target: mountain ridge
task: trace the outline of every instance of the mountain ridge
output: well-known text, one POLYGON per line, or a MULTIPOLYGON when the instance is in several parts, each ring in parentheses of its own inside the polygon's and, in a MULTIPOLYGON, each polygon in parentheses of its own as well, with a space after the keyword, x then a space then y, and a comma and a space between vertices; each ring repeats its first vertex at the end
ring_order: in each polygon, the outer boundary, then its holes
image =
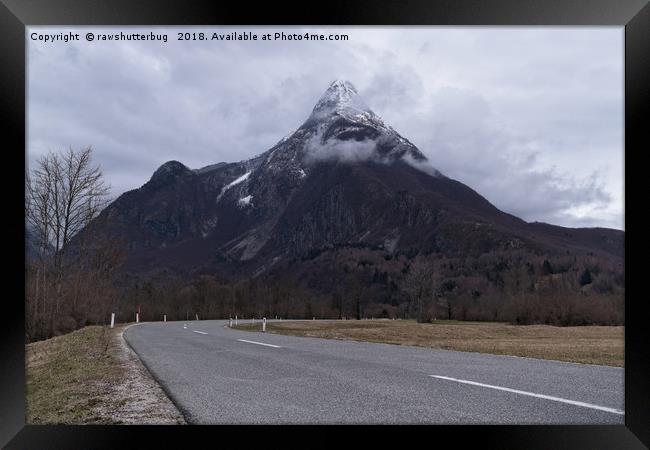
POLYGON ((228 271, 223 267, 235 263, 242 276, 259 275, 279 261, 303 256, 317 249, 363 243, 391 254, 402 252, 409 254, 479 255, 493 251, 524 248, 531 252, 561 254, 572 252, 597 255, 622 261, 624 232, 618 230, 575 228, 569 230, 549 224, 529 223, 502 211, 469 187, 440 173, 418 148, 388 125, 368 107, 352 84, 344 80, 335 80, 324 92, 303 124, 269 149, 249 159, 231 163, 221 162, 198 169, 190 169, 179 161, 167 161, 156 170, 149 181, 138 189, 125 193, 105 209, 89 228, 93 233, 123 241, 128 253, 126 266, 131 270, 145 270, 161 266, 189 271, 228 271))

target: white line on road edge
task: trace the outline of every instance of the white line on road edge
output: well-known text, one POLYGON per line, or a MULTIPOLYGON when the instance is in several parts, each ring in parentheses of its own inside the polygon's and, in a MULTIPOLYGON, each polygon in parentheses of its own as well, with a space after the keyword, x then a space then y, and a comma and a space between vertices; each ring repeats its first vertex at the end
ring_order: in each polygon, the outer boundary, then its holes
POLYGON ((432 375, 428 375, 431 377, 472 385, 494 389, 499 390, 545 399, 579 406, 603 411, 615 414, 624 415, 624 411, 612 408, 576 401, 540 394, 539 394, 497 386, 486 384, 465 380, 442 376, 432 375))
POLYGON ((207 335, 208 333, 200 331, 192 330, 194 332, 200 334, 207 335))
POLYGON ((264 343, 253 341, 245 340, 241 339, 237 339, 238 341, 243 342, 260 345, 267 346, 275 348, 281 348, 280 346, 264 343))

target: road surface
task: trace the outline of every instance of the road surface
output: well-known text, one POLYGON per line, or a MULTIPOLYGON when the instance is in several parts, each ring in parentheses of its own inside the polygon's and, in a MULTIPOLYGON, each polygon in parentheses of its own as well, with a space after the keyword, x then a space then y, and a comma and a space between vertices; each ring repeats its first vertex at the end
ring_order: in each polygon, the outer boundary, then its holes
POLYGON ((130 327, 123 335, 191 424, 370 424, 374 423, 425 424, 624 424, 624 370, 620 368, 383 344, 287 336, 230 329, 227 321, 144 322, 130 327))

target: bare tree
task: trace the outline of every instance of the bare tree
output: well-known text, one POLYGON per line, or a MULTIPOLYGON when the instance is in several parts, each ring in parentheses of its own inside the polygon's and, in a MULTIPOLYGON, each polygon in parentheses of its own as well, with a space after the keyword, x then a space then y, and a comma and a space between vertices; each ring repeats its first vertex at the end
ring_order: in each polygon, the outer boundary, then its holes
POLYGON ((35 168, 26 177, 26 224, 38 250, 36 264, 30 268, 34 286, 27 298, 28 328, 35 335, 41 337, 51 335, 63 294, 62 285, 65 274, 64 261, 64 254, 71 239, 81 231, 101 210, 108 202, 109 187, 104 183, 101 168, 92 164, 92 147, 87 147, 76 151, 71 148, 67 151, 56 153, 52 152, 37 159, 35 168))
POLYGON ((36 166, 28 180, 27 196, 28 200, 27 218, 33 229, 37 232, 40 245, 53 247, 55 267, 60 269, 66 244, 95 217, 108 202, 109 187, 105 185, 100 167, 92 165, 92 147, 87 147, 76 152, 71 147, 67 152, 57 153, 51 152, 37 160, 36 166))
POLYGON ((432 317, 429 310, 432 305, 431 299, 434 294, 435 280, 434 270, 431 264, 421 260, 416 260, 411 264, 408 272, 404 280, 404 289, 410 297, 412 305, 415 309, 418 322, 428 322, 432 317))

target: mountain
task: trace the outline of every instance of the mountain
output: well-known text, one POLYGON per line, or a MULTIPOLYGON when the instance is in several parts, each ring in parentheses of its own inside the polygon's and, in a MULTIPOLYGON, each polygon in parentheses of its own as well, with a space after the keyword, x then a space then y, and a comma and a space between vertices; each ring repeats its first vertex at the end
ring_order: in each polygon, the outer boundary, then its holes
POLYGON ((220 163, 194 170, 177 161, 170 161, 162 165, 142 187, 123 194, 105 209, 82 234, 93 239, 109 238, 122 243, 127 252, 124 268, 131 273, 143 273, 164 268, 179 274, 214 273, 224 277, 257 277, 315 260, 319 254, 346 249, 363 249, 391 258, 401 255, 409 260, 420 254, 450 257, 477 257, 492 252, 523 252, 533 255, 590 255, 619 264, 623 262, 623 231, 600 228, 573 229, 538 223, 529 223, 501 211, 471 188, 440 173, 418 148, 387 124, 367 106, 351 83, 339 79, 331 84, 316 104, 307 120, 295 131, 258 156, 236 163, 220 163))

